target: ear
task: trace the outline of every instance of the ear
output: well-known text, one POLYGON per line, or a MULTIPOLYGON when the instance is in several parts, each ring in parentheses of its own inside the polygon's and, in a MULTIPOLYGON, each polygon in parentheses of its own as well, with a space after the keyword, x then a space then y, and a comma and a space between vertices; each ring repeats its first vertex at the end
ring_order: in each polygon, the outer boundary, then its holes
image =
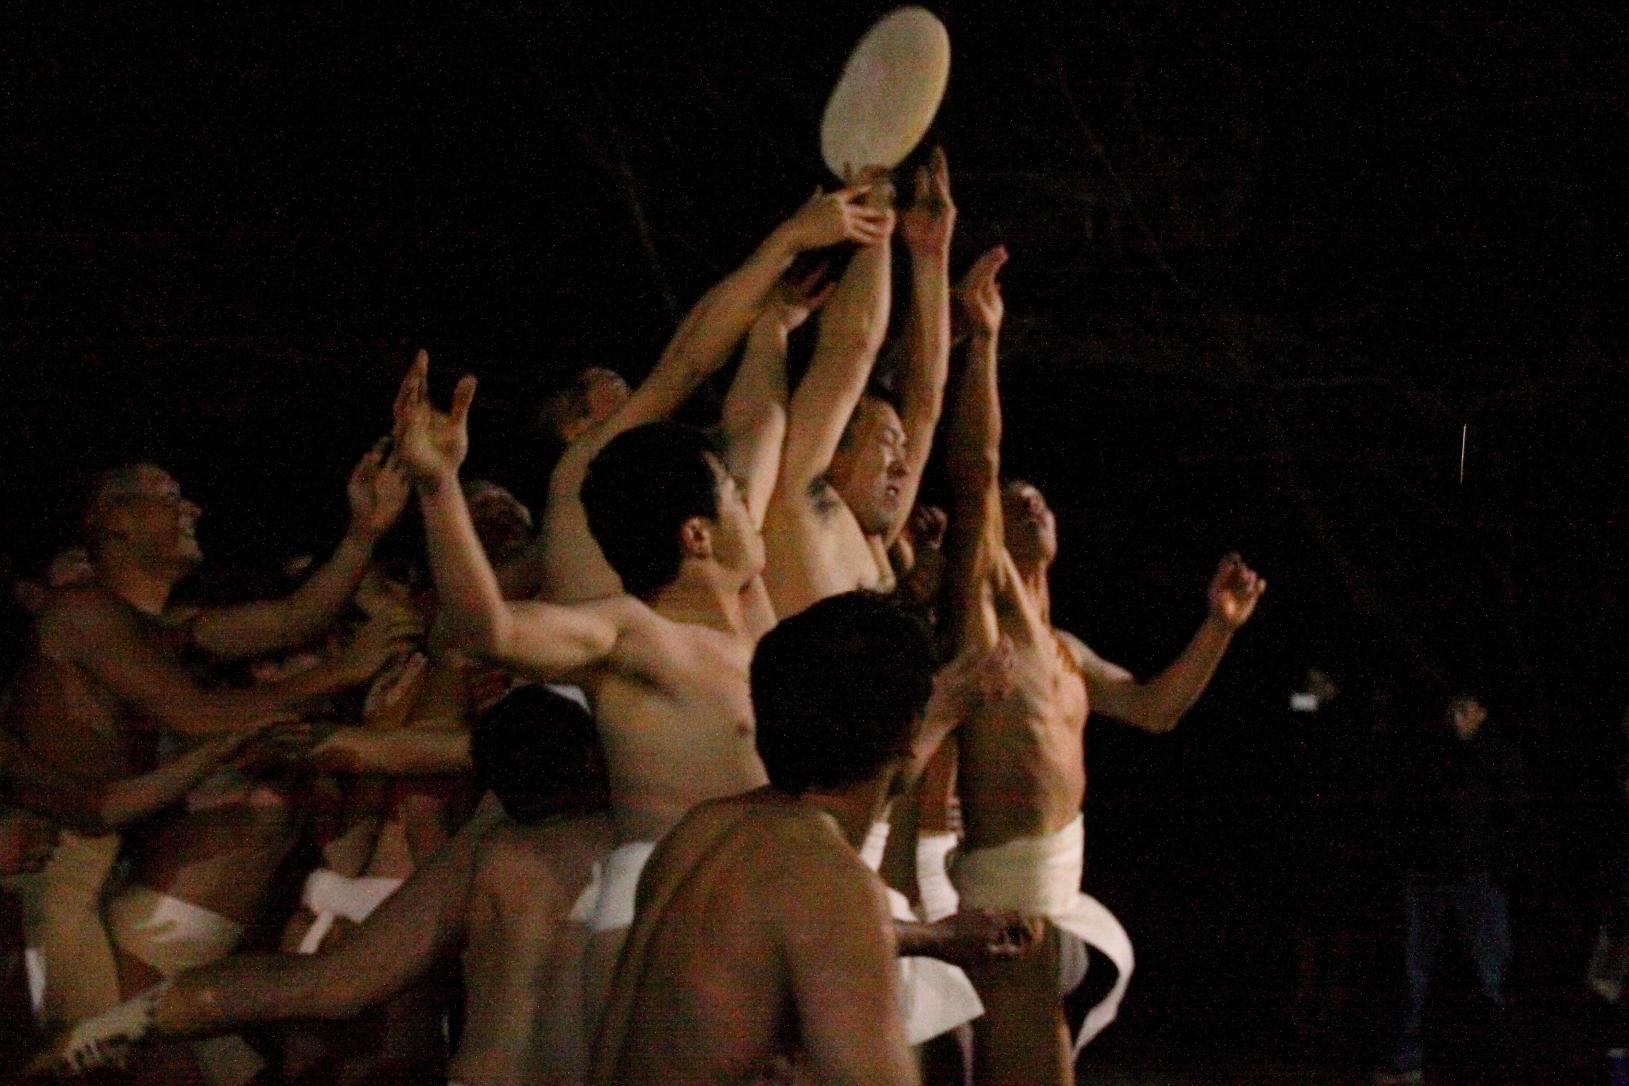
POLYGON ((680 543, 684 557, 703 559, 710 558, 713 553, 710 528, 705 519, 701 517, 693 517, 686 520, 680 528, 680 543))

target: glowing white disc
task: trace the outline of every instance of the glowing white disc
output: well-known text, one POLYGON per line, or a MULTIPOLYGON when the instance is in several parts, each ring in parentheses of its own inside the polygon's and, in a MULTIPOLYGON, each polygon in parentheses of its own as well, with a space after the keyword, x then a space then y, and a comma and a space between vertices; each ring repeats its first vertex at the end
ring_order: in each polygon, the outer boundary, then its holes
POLYGON ((947 84, 950 60, 949 36, 943 24, 927 9, 911 6, 897 9, 872 26, 853 51, 825 109, 821 130, 822 154, 827 166, 841 178, 872 165, 892 168, 910 154, 932 123, 947 84))

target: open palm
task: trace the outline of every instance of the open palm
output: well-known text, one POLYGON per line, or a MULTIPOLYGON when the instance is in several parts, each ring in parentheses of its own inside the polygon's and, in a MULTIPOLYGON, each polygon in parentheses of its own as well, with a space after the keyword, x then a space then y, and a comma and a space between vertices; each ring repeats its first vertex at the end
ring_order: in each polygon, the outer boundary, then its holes
POLYGON ((456 386, 449 412, 438 411, 429 402, 427 388, 429 358, 427 351, 420 350, 401 385, 394 406, 394 437, 396 454, 417 479, 435 478, 456 474, 468 450, 467 420, 476 385, 475 378, 466 375, 456 386))

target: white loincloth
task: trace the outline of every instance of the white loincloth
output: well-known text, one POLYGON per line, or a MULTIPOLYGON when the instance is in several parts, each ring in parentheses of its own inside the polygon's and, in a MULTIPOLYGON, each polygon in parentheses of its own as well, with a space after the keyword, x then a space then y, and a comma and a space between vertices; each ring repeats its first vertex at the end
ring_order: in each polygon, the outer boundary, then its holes
MULTIPOLYGON (((898 959, 900 979, 898 1001, 909 1044, 918 1046, 984 1014, 983 1005, 971 983, 959 967, 929 957, 903 956, 898 959)), ((874 873, 881 866, 891 825, 884 819, 873 823, 860 854, 862 860, 874 873)), ((905 895, 885 885, 893 920, 914 923, 919 920, 905 895)))
POLYGON ((919 911, 925 921, 935 922, 955 914, 959 909, 959 896, 949 876, 947 860, 960 841, 955 833, 920 835, 917 843, 916 872, 920 899, 919 911))
MULTIPOLYGON (((169 978, 187 969, 199 968, 228 957, 241 941, 243 930, 240 924, 215 912, 138 884, 128 887, 106 903, 107 921, 115 946, 169 978)), ((236 1034, 195 1040, 191 1046, 199 1068, 214 1086, 242 1086, 266 1066, 257 1052, 236 1034)))
POLYGON ((580 897, 570 916, 577 920, 591 896, 593 904, 586 912, 586 921, 594 934, 631 927, 634 918, 636 894, 642 870, 655 850, 656 842, 644 841, 624 844, 613 851, 602 864, 595 864, 589 886, 580 897))
POLYGON ((117 859, 120 841, 118 834, 87 836, 63 829, 57 846, 42 871, 9 877, 5 883, 20 899, 30 993, 37 1021, 48 1026, 63 1025, 107 1011, 120 1003, 115 959, 101 910, 103 893, 117 859))
MULTIPOLYGON (((1011 909, 1046 916, 1059 930, 1104 954, 1116 967, 1119 973, 1108 995, 1088 1012, 1074 1044, 1076 1053, 1114 1019, 1134 967, 1134 956, 1128 935, 1109 910, 1079 889, 1083 872, 1084 818, 1079 814, 1068 826, 1044 838, 1024 838, 958 855, 951 874, 963 907, 994 910, 1011 909)), ((1060 984, 1070 990, 1084 977, 1084 948, 1060 946, 1060 984), (1077 954, 1078 966, 1069 959, 1071 952, 1077 954)))
POLYGON ((223 959, 232 953, 244 933, 241 925, 212 911, 141 885, 132 885, 108 901, 106 909, 109 930, 117 947, 167 977, 223 959))
POLYGON ((384 877, 348 877, 326 868, 317 868, 308 876, 302 891, 302 905, 317 917, 299 945, 298 954, 315 954, 337 919, 341 917, 360 925, 389 897, 401 886, 404 880, 384 877))

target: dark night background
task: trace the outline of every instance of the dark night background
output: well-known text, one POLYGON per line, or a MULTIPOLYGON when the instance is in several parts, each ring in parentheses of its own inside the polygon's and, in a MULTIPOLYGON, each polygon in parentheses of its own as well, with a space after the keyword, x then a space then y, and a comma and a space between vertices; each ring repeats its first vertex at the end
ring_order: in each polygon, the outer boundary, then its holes
MULTIPOLYGON (((1625 259, 1628 41, 1617 5, 1050 3, 936 4, 954 42, 950 90, 931 137, 947 146, 960 214, 955 269, 996 240, 1009 245, 1004 383, 1008 467, 1037 481, 1058 510, 1064 551, 1054 579, 1058 622, 1140 673, 1163 666, 1202 618, 1204 583, 1219 553, 1238 547, 1273 585, 1206 698, 1172 739, 1147 739, 1104 721, 1092 725, 1089 885, 1125 918, 1142 958, 1121 1022, 1087 1056, 1087 1065, 1222 1068, 1283 1052, 1284 929, 1258 897, 1296 876, 1275 860, 1271 830, 1284 701, 1295 670, 1323 660, 1361 707, 1378 691, 1404 705, 1424 675, 1474 671, 1496 685, 1500 718, 1527 754, 1536 814, 1515 875, 1516 993, 1533 1068, 1559 1067, 1616 828, 1611 792, 1624 703, 1625 259)), ((0 472, 14 539, 44 536, 86 472, 133 454, 161 460, 203 504, 205 548, 223 558, 260 558, 334 539, 342 519, 344 470, 386 424, 391 393, 413 345, 428 344, 440 373, 478 372, 473 465, 535 492, 540 453, 525 433, 540 388, 585 362, 643 375, 681 311, 825 178, 818 156, 817 119, 847 51, 886 3, 669 4, 653 16, 585 3, 202 12, 182 19, 157 4, 84 4, 0 21, 0 356, 8 402, 0 472)), ((1363 1058, 1359 1028, 1334 1061, 1363 1058)))

